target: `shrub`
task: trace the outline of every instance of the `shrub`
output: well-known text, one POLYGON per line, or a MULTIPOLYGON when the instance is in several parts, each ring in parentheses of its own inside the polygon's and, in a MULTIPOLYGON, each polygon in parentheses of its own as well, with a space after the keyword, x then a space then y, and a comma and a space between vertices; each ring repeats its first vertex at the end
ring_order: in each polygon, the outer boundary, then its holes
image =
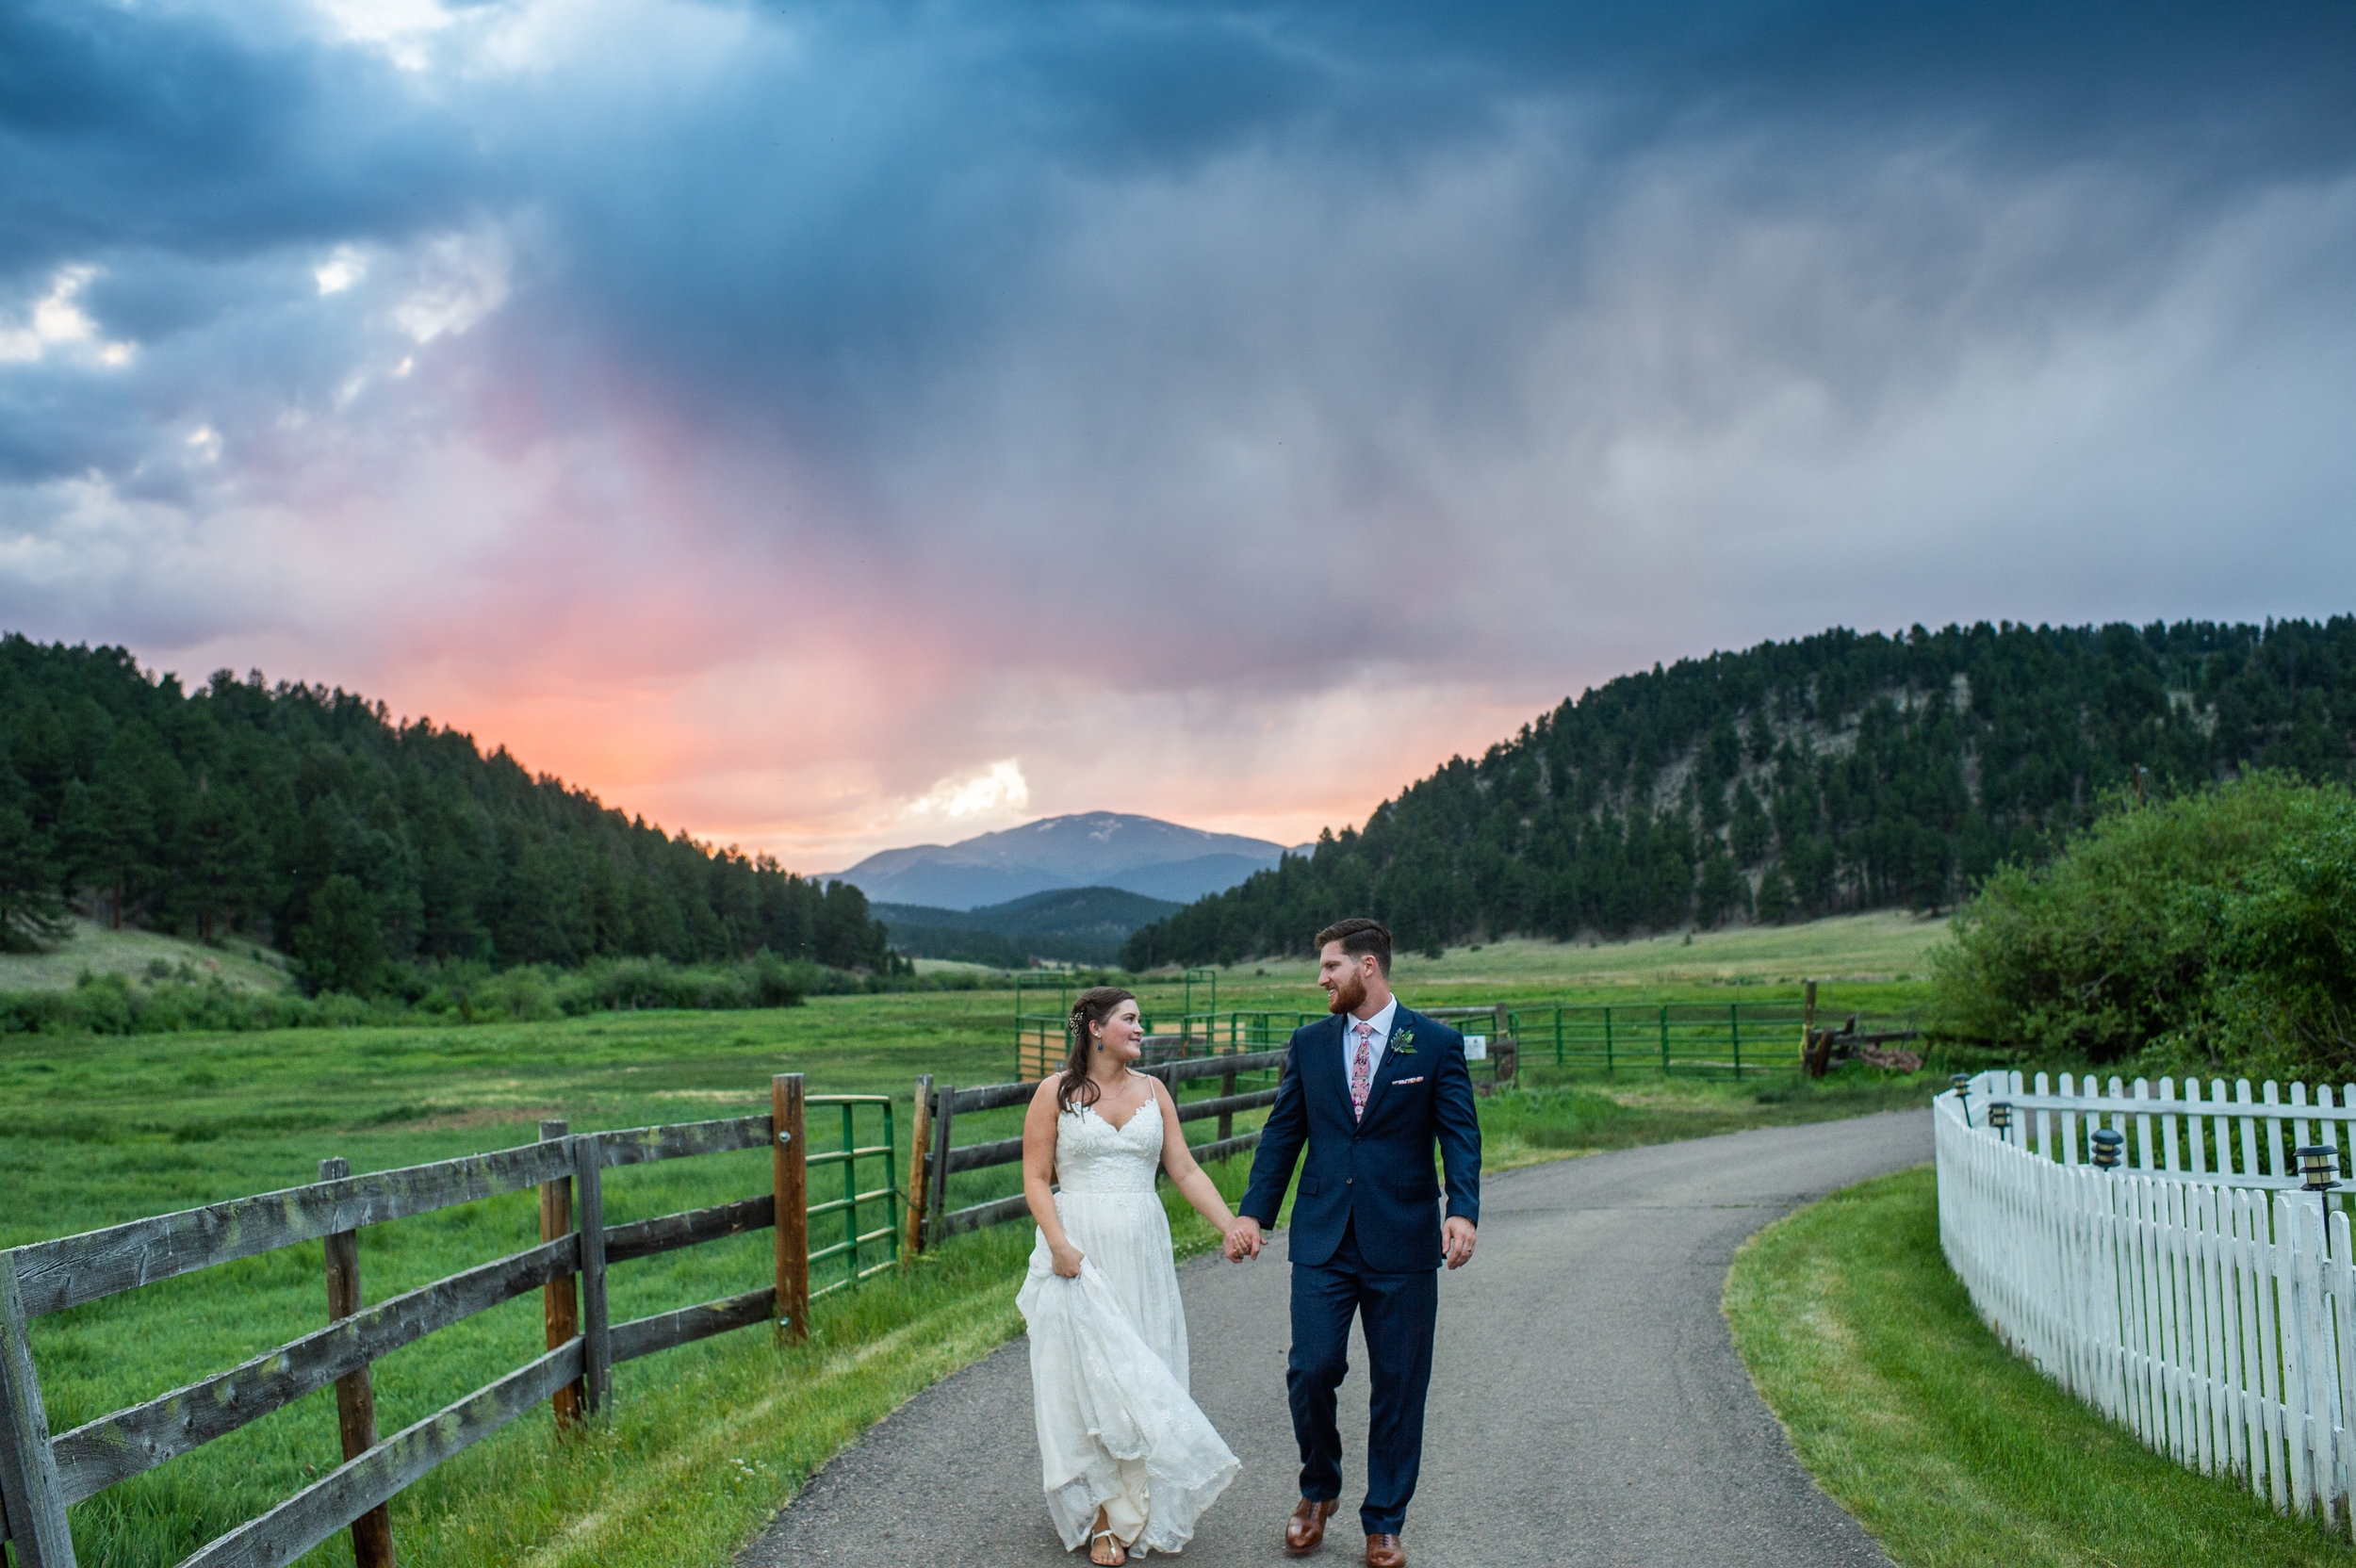
POLYGON ((2045 867, 2004 866, 1956 919, 1955 940, 1934 959, 1933 1031, 1952 1041, 2107 1062, 2142 1052, 2220 1064, 2320 1067, 2351 1061, 2348 1023, 2356 994, 2340 932, 2356 910, 2356 796, 2339 785, 2308 785, 2282 775, 2259 774, 2145 808, 2121 796, 2106 800, 2097 820, 2045 867))

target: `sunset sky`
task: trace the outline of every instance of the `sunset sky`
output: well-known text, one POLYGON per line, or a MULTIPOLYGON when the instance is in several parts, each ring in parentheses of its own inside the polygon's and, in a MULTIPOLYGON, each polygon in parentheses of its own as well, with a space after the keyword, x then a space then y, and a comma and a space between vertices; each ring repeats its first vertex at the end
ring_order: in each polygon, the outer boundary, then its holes
POLYGON ((2356 599, 2356 8, 2308 6, 1081 4, 0 0, 0 629, 125 646, 195 682, 219 666, 356 688, 695 834, 830 871, 874 849, 1102 808, 1298 842, 1613 674, 1830 625, 2332 615, 2356 599))

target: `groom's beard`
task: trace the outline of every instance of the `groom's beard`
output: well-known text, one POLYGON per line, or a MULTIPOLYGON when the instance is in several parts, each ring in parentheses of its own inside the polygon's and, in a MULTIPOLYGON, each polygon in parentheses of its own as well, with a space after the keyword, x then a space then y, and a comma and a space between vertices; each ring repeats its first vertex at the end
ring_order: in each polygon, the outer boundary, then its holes
POLYGON ((1351 1012, 1366 999, 1366 990, 1364 977, 1352 971, 1346 978, 1339 982, 1329 995, 1329 1010, 1333 1013, 1344 1014, 1351 1012))

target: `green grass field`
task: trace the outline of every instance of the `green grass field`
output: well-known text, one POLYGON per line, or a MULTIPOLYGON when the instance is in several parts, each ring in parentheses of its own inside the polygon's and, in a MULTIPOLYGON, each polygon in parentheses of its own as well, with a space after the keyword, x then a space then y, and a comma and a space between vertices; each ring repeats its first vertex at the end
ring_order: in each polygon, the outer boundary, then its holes
MULTIPOLYGON (((772 1072, 803 1070, 812 1093, 895 1094, 901 1145, 915 1074, 972 1085, 1011 1076, 1010 991, 830 997, 780 1012, 610 1014, 549 1023, 65 1038, 0 1037, 0 1246, 314 1180, 319 1157, 339 1153, 364 1171, 527 1142, 543 1116, 590 1130, 764 1110, 772 1072)), ((719 1563, 837 1447, 905 1397, 1017 1331, 1012 1300, 1029 1228, 1013 1226, 955 1243, 910 1273, 822 1303, 810 1347, 779 1350, 757 1329, 620 1367, 613 1424, 565 1445, 530 1417, 412 1489, 393 1508, 402 1560, 412 1565, 719 1563)), ((319 1249, 313 1244, 210 1270, 41 1320, 34 1338, 55 1431, 231 1364, 325 1320, 319 1249)), ((1528 1089, 1482 1101, 1491 1168, 1752 1125, 1922 1103, 1930 1084, 1855 1072, 1823 1083, 1577 1078, 1526 1058, 1528 1089)), ((321 1393, 74 1510, 85 1563, 169 1564, 218 1531, 265 1510, 337 1458, 332 1397, 321 1393)), ((1726 999, 1735 991, 1646 954, 1513 946, 1463 956, 1513 963, 1447 984, 1402 960, 1399 983, 1410 1002, 1632 999, 1630 973, 1662 976, 1643 1000, 1726 999), (1541 951, 1579 963, 1581 976, 1547 976, 1541 951)), ((378 1364, 379 1429, 389 1433, 538 1352, 539 1304, 529 1297, 429 1337, 378 1364)), ((376 1300, 536 1240, 534 1200, 525 1193, 368 1231, 360 1247, 365 1293, 376 1300)), ((614 1268, 614 1320, 755 1288, 768 1280, 770 1238, 760 1233, 614 1268)), ((609 1223, 766 1191, 767 1160, 756 1152, 619 1170, 609 1181, 609 1223)), ((1221 976, 1220 1006, 1318 1007, 1305 966, 1240 966, 1221 976)), ((1802 927, 1742 961, 1862 973, 1802 927)), ((1827 1008, 1905 1004, 1914 985, 1857 983, 1829 988, 1827 1008)), ((1015 1190, 1012 1168, 957 1177, 953 1204, 1015 1190)), ((959 1142, 1012 1134, 1018 1111, 962 1119, 959 1142)), ((1182 1246, 1206 1245, 1207 1231, 1189 1213, 1176 1217, 1182 1246)), ((1742 1001, 1796 995, 1795 986, 1743 987, 1742 1001)), ((1149 988, 1148 1004, 1177 1010, 1175 986, 1149 988)), ((1888 934, 1858 927, 1859 950, 1880 954, 1888 934)), ((832 1148, 835 1123, 818 1117, 812 1143, 832 1148)), ((1218 1174, 1232 1195, 1245 1176, 1239 1164, 1218 1174)), ((316 1560, 348 1560, 335 1542, 316 1560)))
POLYGON ((0 955, 0 991, 62 990, 73 987, 82 974, 121 974, 132 980, 174 979, 200 983, 217 978, 236 990, 282 991, 290 984, 283 956, 248 940, 237 939, 216 946, 134 928, 114 931, 92 920, 75 919, 72 936, 42 953, 0 955))
POLYGON ((1845 1189, 1759 1233, 1737 1256, 1724 1298, 1736 1344, 1803 1462, 1905 1568, 2236 1568, 2356 1563, 2346 1534, 2279 1515, 2234 1481, 2200 1476, 2144 1447, 2128 1429, 2106 1420, 2009 1353, 1982 1325, 1939 1249, 1935 1176, 1927 1167, 1845 1189))

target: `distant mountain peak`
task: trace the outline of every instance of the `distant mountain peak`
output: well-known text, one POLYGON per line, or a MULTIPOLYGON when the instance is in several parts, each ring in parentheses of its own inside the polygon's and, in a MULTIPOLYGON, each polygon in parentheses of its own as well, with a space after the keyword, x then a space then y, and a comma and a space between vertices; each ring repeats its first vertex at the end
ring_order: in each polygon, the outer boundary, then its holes
POLYGON ((1055 816, 944 845, 929 844, 878 852, 839 874, 877 900, 966 910, 1058 888, 1109 887, 1182 903, 1230 887, 1280 859, 1284 846, 1239 835, 1222 834, 1132 813, 1094 811, 1055 816))

